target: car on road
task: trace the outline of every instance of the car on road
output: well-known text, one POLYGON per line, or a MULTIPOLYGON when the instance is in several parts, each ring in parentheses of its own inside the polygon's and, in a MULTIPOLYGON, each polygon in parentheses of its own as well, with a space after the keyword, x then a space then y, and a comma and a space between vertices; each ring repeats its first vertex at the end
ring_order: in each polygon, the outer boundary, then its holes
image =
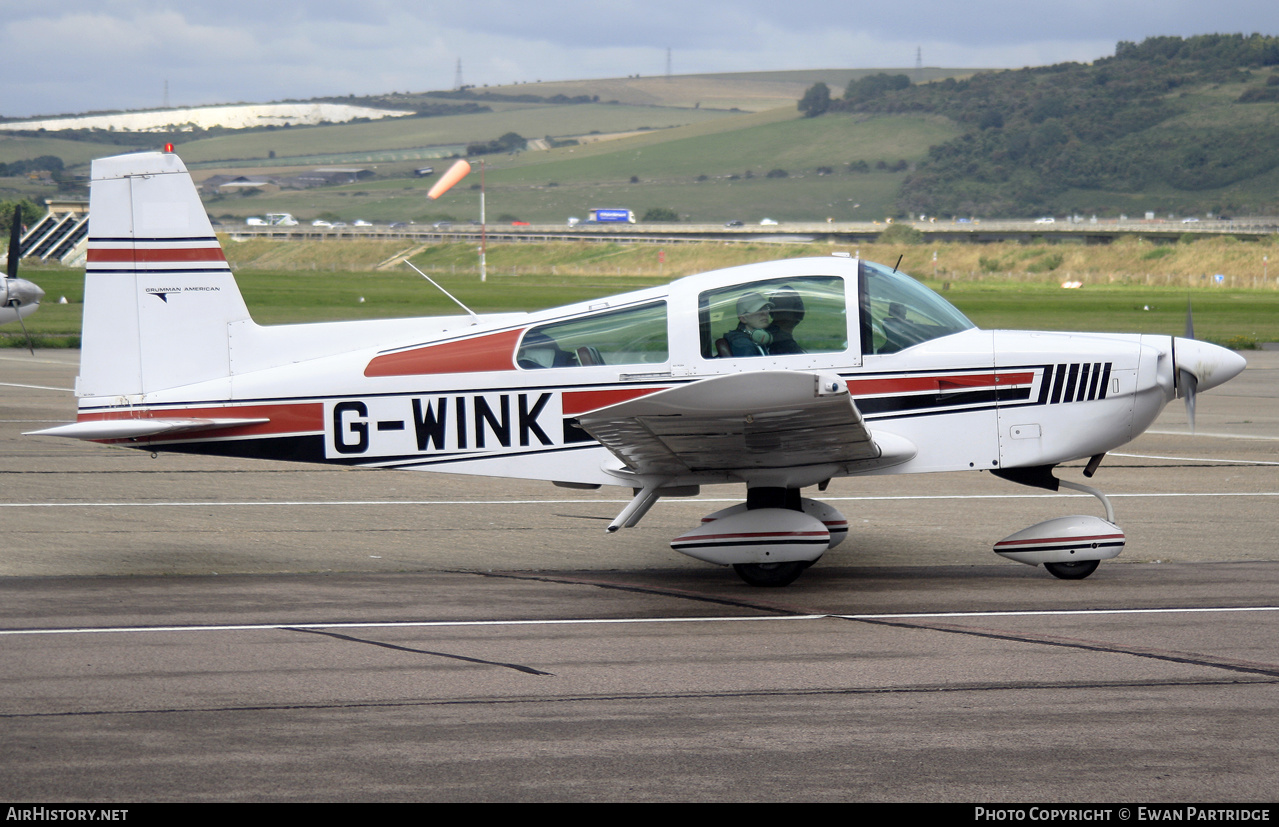
POLYGON ((777 225, 780 223, 774 219, 768 218, 764 218, 758 223, 762 226, 772 226, 777 225))
POLYGON ((725 228, 731 228, 742 227, 744 226, 744 222, 740 220, 731 220, 724 223, 725 228))
POLYGON ((331 222, 321 219, 317 219, 311 222, 311 226, 319 228, 331 228, 334 226, 331 222))
POLYGON ((1035 220, 1034 223, 1039 224, 1051 224, 1055 223, 1055 218, 1051 217, 1042 217, 1035 220))

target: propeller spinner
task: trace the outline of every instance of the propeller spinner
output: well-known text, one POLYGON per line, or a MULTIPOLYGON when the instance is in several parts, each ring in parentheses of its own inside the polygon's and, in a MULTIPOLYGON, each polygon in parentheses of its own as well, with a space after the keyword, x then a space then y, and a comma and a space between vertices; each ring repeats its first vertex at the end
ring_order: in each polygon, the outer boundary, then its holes
POLYGON ((1192 309, 1188 303, 1185 336, 1172 338, 1172 350, 1176 391, 1185 401, 1188 418, 1192 433, 1195 429, 1195 402, 1198 390, 1207 390, 1223 383, 1237 375, 1246 367, 1246 360, 1233 351, 1216 345, 1196 340, 1194 336, 1192 309))

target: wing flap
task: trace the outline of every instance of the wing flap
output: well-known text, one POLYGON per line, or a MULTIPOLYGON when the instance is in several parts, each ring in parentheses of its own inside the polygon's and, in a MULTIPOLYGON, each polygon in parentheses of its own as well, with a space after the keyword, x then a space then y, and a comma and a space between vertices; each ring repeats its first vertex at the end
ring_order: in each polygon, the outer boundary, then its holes
POLYGON ((675 477, 717 472, 743 474, 762 469, 779 469, 817 465, 846 465, 878 460, 884 455, 866 427, 841 378, 831 374, 783 371, 763 371, 708 378, 580 415, 579 424, 637 475, 675 477))

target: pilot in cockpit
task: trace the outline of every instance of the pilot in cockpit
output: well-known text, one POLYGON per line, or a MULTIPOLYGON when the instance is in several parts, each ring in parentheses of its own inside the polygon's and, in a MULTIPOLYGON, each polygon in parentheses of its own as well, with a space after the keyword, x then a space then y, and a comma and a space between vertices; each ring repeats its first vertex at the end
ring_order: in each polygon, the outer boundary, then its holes
POLYGON ((802 298, 796 290, 789 286, 784 286, 776 291, 770 296, 772 322, 766 329, 773 341, 768 346, 769 355, 804 354, 804 350, 794 338, 794 329, 805 318, 805 308, 802 298))

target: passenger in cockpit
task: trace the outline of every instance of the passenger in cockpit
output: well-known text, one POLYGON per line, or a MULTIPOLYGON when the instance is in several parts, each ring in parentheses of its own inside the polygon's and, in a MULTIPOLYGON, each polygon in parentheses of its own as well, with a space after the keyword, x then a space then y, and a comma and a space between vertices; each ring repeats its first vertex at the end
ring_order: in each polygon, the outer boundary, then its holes
POLYGON ((749 292, 737 298, 736 307, 739 319, 739 327, 724 334, 724 338, 728 344, 733 357, 769 355, 768 347, 773 341, 772 336, 766 329, 770 324, 773 305, 759 292, 749 292))

